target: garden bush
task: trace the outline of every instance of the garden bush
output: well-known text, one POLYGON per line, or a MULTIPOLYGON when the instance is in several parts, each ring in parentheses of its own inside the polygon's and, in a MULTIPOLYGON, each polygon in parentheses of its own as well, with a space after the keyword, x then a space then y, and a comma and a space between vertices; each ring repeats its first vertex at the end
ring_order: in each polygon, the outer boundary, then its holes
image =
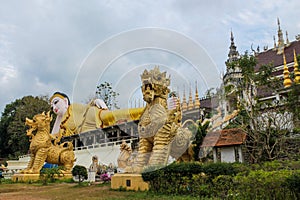
POLYGON ((237 169, 239 168, 235 168, 233 164, 231 163, 212 163, 208 164, 205 164, 203 167, 203 172, 211 177, 212 179, 220 175, 233 175, 237 174, 237 169))
POLYGON ((52 183, 54 183, 57 178, 62 174, 61 171, 61 170, 65 169, 62 167, 55 167, 51 168, 42 168, 40 172, 40 181, 41 181, 43 185, 47 185, 49 181, 52 183))
POLYGON ((80 185, 83 180, 88 178, 87 171, 86 167, 80 165, 76 165, 72 170, 72 175, 74 176, 78 176, 78 180, 79 180, 78 182, 80 185))
POLYGON ((255 199, 295 199, 291 191, 286 185, 286 179, 294 172, 291 170, 269 171, 260 170, 255 171, 250 171, 249 176, 239 175, 235 176, 233 180, 234 182, 234 188, 231 189, 232 193, 240 199, 250 200, 255 199))
POLYGON ((205 196, 210 196, 212 193, 213 179, 220 175, 226 175, 230 176, 236 174, 237 171, 233 164, 225 163, 212 163, 203 165, 203 164, 195 162, 188 163, 174 163, 166 167, 155 170, 155 168, 148 168, 142 175, 144 181, 149 182, 150 186, 150 190, 163 194, 180 195, 205 196))
POLYGON ((207 197, 208 198, 233 199, 287 199, 300 199, 300 170, 297 169, 298 165, 296 161, 292 163, 287 161, 281 162, 275 161, 253 166, 239 163, 215 163, 203 164, 195 162, 193 163, 174 163, 164 168, 160 168, 156 170, 153 167, 142 173, 143 180, 149 183, 150 187, 150 190, 160 194, 173 195, 184 195, 193 196, 201 198, 207 197))
POLYGON ((295 198, 296 199, 300 199, 300 172, 298 171, 299 172, 294 172, 293 174, 286 178, 286 185, 293 194, 294 194, 295 198))

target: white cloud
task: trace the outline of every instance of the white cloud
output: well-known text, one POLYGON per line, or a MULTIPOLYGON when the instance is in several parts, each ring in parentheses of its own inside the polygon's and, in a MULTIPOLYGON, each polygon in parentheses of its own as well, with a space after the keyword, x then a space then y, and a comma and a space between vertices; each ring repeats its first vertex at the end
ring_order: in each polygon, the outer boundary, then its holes
MULTIPOLYGON (((21 1, 11 0, 2 2, 0 8, 0 79, 4 84, 0 84, 0 112, 6 104, 25 95, 30 95, 50 94, 58 89, 73 96, 73 89, 77 74, 83 61, 98 44, 117 34, 130 30, 145 27, 156 27, 175 31, 190 38, 198 43, 217 66, 219 72, 224 70, 230 43, 230 30, 234 33, 236 44, 240 53, 250 49, 251 44, 262 47, 266 45, 273 47, 273 35, 277 35, 277 17, 280 18, 282 30, 289 32, 289 39, 293 40, 295 35, 299 34, 300 25, 298 21, 300 14, 296 11, 300 4, 298 0, 292 0, 288 2, 281 0, 271 3, 267 0, 259 1, 243 1, 235 0, 231 1, 217 0, 208 1, 190 0, 184 1, 168 0, 164 1, 138 0, 133 1, 125 0, 90 1, 70 0, 61 1, 55 0, 51 1, 37 0, 21 1)), ((170 60, 171 55, 163 54, 158 57, 138 54, 139 56, 128 55, 120 58, 120 63, 116 63, 111 67, 116 71, 122 72, 117 68, 130 70, 116 75, 107 75, 108 80, 121 80, 118 85, 120 96, 124 95, 121 86, 125 85, 124 81, 130 76, 132 68, 147 63, 159 62, 166 65, 178 65, 176 71, 181 72, 181 67, 189 65, 177 59, 170 60)), ((107 49, 101 55, 104 59, 108 58, 114 49, 107 49)), ((134 42, 135 38, 123 42, 124 46, 134 42)), ((132 91, 136 90, 140 86, 132 86, 132 91)), ((178 41, 172 40, 169 45, 178 43, 178 41)), ((208 84, 213 85, 215 81, 208 80, 208 84)), ((211 69, 200 66, 207 72, 211 69)), ((138 84, 139 76, 136 81, 131 83, 138 84)), ((105 66, 98 65, 98 70, 105 66)))
POLYGON ((3 66, 1 67, 0 68, 0 84, 4 86, 5 87, 9 87, 9 84, 13 83, 17 78, 17 73, 18 73, 16 69, 12 66, 3 66))

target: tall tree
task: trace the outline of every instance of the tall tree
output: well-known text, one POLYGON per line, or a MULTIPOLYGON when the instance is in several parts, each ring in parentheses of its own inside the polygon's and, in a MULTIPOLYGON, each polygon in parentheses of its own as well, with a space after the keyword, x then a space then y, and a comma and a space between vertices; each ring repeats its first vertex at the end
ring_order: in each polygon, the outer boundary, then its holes
POLYGON ((191 127, 192 132, 196 133, 195 134, 195 137, 192 143, 193 145, 193 150, 194 154, 193 154, 195 162, 196 161, 200 161, 199 155, 200 149, 201 143, 202 145, 203 140, 207 133, 207 130, 209 126, 210 122, 208 121, 202 124, 202 121, 199 120, 195 123, 198 125, 193 125, 193 127, 191 127))
POLYGON ((97 86, 96 94, 96 98, 102 99, 106 104, 109 109, 119 109, 118 104, 117 106, 117 101, 116 99, 119 94, 120 93, 115 92, 112 87, 112 84, 107 82, 104 82, 97 86))
POLYGON ((6 105, 1 117, 0 126, 0 157, 4 157, 15 158, 19 156, 27 153, 29 148, 29 140, 26 135, 26 131, 27 127, 26 128, 25 121, 26 117, 31 118, 35 115, 39 113, 46 112, 50 110, 50 105, 48 102, 48 98, 44 96, 40 97, 26 96, 21 99, 18 99, 11 103, 6 105))

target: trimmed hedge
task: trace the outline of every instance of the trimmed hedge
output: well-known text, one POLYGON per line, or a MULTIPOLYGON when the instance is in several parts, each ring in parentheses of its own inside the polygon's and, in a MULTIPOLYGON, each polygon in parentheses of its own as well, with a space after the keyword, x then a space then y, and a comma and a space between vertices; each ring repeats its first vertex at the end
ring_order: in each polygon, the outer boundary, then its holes
POLYGON ((232 195, 238 196, 240 200, 241 199, 250 199, 248 200, 257 199, 295 199, 293 194, 286 185, 286 179, 292 175, 293 171, 289 170, 271 171, 267 171, 259 170, 257 171, 251 171, 248 176, 238 175, 233 178, 233 181, 235 186, 232 190, 232 195))
POLYGON ((189 163, 174 163, 164 168, 161 168, 155 171, 154 168, 150 168, 142 174, 143 180, 150 183, 150 190, 158 193, 172 195, 186 195, 199 196, 199 194, 202 196, 208 196, 211 192, 211 183, 213 178, 222 175, 227 175, 231 176, 236 174, 238 172, 234 166, 234 165, 227 163, 213 163, 204 165, 196 162, 189 163))
POLYGON ((194 162, 192 163, 174 163, 164 168, 154 170, 154 168, 150 168, 142 174, 143 180, 150 183, 150 191, 161 194, 172 195, 184 195, 202 197, 228 199, 300 199, 300 176, 299 161, 289 162, 291 163, 274 161, 260 165, 250 165, 234 163, 217 163, 203 164, 194 162))

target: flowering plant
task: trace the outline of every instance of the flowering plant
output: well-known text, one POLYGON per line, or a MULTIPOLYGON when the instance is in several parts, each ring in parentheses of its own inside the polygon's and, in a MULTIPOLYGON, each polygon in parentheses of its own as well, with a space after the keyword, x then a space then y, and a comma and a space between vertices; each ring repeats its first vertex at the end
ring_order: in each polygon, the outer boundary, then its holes
POLYGON ((106 173, 100 175, 100 180, 106 182, 110 181, 111 179, 111 177, 106 173))

